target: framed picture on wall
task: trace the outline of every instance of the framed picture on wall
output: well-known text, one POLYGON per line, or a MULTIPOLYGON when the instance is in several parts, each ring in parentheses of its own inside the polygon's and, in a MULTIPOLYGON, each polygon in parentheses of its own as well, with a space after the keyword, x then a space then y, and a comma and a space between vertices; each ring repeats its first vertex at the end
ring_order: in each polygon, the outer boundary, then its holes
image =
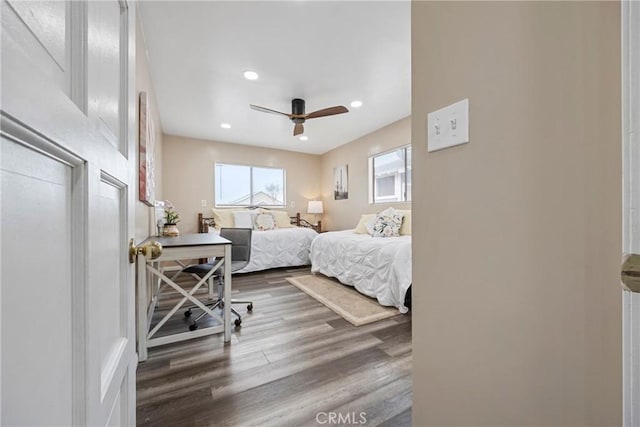
POLYGON ((335 168, 334 169, 333 181, 334 185, 334 200, 341 200, 348 199, 348 165, 343 165, 335 168))
POLYGON ((146 92, 139 93, 139 200, 149 206, 154 206, 155 196, 154 156, 155 140, 155 131, 153 121, 149 109, 148 97, 146 92))

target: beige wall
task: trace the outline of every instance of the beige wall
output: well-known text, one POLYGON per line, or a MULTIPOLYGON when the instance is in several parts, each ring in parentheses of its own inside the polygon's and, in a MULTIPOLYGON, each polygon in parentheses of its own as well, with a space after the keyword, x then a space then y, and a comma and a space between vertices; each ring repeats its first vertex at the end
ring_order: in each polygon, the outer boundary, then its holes
MULTIPOLYGON (((155 149, 153 154, 155 159, 155 180, 156 184, 155 193, 157 200, 162 200, 163 194, 162 167, 162 132, 155 93, 151 79, 144 37, 138 14, 137 16, 136 29, 136 83, 137 95, 142 91, 147 91, 152 118, 153 118, 155 129, 155 149)), ((139 193, 137 180, 135 184, 136 200, 135 210, 136 232, 136 241, 139 242, 148 237, 150 232, 154 230, 150 226, 150 214, 151 208, 141 202, 137 201, 139 193)), ((136 164, 139 164, 138 151, 136 148, 136 164)), ((138 109, 136 112, 136 118, 140 117, 138 109)), ((136 108, 139 109, 139 103, 136 101, 136 108)))
POLYGON ((289 151, 263 148, 252 146, 194 139, 176 136, 164 135, 164 159, 163 170, 164 194, 176 207, 181 216, 182 220, 178 226, 181 232, 197 232, 197 213, 202 212, 209 213, 214 201, 214 166, 216 162, 260 166, 281 167, 286 169, 286 186, 287 210, 291 216, 298 212, 305 213, 308 200, 319 199, 320 185, 318 178, 320 174, 320 156, 289 151), (201 207, 201 200, 207 200, 207 207, 201 207), (291 202, 295 202, 295 207, 291 207, 291 202))
POLYGON ((374 205, 369 204, 368 197, 368 160, 370 156, 403 146, 411 143, 411 118, 407 117, 326 153, 322 157, 321 175, 323 208, 325 212, 322 217, 324 230, 339 230, 355 228, 362 213, 377 213, 389 206, 405 209, 410 209, 411 203, 378 204, 374 205), (333 177, 333 169, 344 164, 348 165, 349 197, 345 200, 334 200, 333 191, 334 186, 333 177))
POLYGON ((484 2, 472 3, 414 2, 412 11, 413 79, 413 213, 423 221, 415 221, 413 263, 414 426, 517 425, 556 426, 621 425, 622 403, 620 259, 621 255, 620 8, 618 3, 563 2, 559 3, 484 2), (470 144, 432 153, 426 153, 426 113, 467 97, 470 101, 470 144))
POLYGON ((163 179, 166 198, 175 205, 182 218, 179 228, 186 232, 197 231, 197 212, 208 212, 213 205, 213 179, 215 162, 222 162, 263 166, 284 167, 287 171, 287 210, 291 216, 299 212, 310 221, 315 222, 314 216, 306 214, 308 200, 323 200, 325 213, 322 218, 324 230, 353 229, 362 213, 377 212, 389 206, 407 209, 411 203, 369 205, 368 200, 368 159, 371 155, 387 151, 410 143, 411 121, 408 117, 331 151, 321 156, 235 144, 164 135, 164 150, 163 179), (333 200, 333 168, 347 163, 349 170, 349 200, 333 200), (207 208, 201 208, 201 200, 207 200, 207 208), (290 207, 293 200, 295 207, 290 207))

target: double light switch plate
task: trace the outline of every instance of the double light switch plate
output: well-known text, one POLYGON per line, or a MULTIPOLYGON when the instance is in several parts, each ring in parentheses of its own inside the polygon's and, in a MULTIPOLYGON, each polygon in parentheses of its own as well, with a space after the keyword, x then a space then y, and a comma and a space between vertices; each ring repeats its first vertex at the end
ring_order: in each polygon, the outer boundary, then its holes
POLYGON ((428 152, 436 151, 470 142, 469 141, 469 100, 465 99, 428 114, 428 137, 427 146, 428 152))

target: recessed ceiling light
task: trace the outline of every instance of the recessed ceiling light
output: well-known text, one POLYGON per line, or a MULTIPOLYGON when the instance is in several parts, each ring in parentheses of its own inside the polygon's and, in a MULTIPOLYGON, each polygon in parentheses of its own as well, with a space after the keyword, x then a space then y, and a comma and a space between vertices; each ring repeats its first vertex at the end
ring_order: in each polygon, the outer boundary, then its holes
POLYGON ((309 138, 308 137, 303 135, 304 136, 300 136, 299 139, 302 141, 307 141, 309 138))
POLYGON ((220 126, 222 127, 220 128, 229 129, 231 128, 231 125, 227 123, 222 123, 220 126))
POLYGON ((259 76, 258 73, 249 70, 244 72, 244 77, 248 80, 257 80, 259 76))
POLYGON ((358 108, 362 106, 363 105, 362 101, 356 100, 355 100, 350 103, 350 106, 354 108, 358 108))

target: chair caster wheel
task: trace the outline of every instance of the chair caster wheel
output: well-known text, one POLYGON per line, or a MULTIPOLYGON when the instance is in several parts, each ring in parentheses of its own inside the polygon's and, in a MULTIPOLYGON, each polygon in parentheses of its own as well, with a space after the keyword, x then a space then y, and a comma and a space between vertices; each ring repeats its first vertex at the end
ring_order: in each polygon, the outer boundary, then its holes
POLYGON ((194 331, 199 328, 198 327, 197 323, 194 322, 193 324, 189 325, 189 329, 190 331, 194 331))
POLYGON ((192 313, 191 309, 188 309, 188 310, 184 312, 184 316, 185 318, 189 318, 190 317, 192 313))
POLYGON ((253 307, 253 304, 249 304, 247 307, 248 312, 249 311, 252 311, 253 307))
POLYGON ((239 327, 241 324, 241 319, 236 319, 235 322, 234 321, 236 327, 239 327))

